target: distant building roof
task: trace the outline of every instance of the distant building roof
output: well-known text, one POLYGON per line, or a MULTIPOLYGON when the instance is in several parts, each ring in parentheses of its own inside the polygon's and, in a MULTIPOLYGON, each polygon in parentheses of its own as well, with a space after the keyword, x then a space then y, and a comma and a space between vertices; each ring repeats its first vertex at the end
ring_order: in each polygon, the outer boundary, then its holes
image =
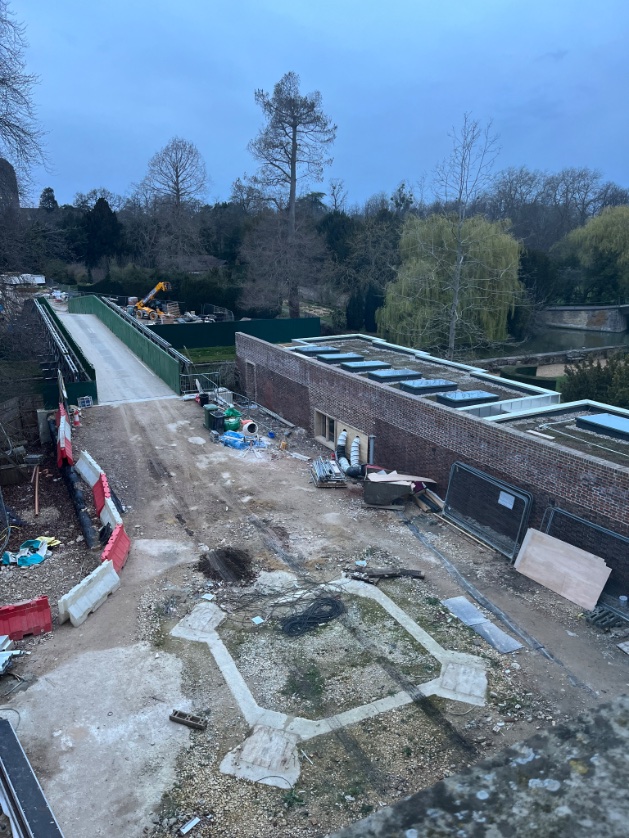
POLYGON ((44 275, 24 274, 19 274, 7 275, 0 275, 0 283, 7 285, 45 285, 46 280, 44 275))

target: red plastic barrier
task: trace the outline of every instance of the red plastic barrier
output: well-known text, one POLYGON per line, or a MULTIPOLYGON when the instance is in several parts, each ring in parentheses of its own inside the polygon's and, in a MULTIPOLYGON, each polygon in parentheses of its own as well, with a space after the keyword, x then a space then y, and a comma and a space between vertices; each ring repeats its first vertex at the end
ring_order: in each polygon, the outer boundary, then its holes
POLYGON ((115 528, 101 556, 101 561, 112 560, 116 574, 124 567, 127 559, 131 544, 130 540, 122 525, 115 526, 115 528))
POLYGON ((105 473, 101 472, 97 481, 92 488, 95 506, 97 514, 100 514, 105 504, 105 499, 111 498, 110 488, 105 473))
POLYGON ((41 596, 32 600, 0 607, 0 634, 6 634, 13 640, 19 640, 28 635, 38 635, 52 631, 52 621, 50 605, 47 596, 41 596))
POLYGON ((60 469, 65 459, 70 466, 74 464, 71 442, 71 425, 69 417, 62 403, 60 405, 56 415, 57 435, 57 464, 60 469))

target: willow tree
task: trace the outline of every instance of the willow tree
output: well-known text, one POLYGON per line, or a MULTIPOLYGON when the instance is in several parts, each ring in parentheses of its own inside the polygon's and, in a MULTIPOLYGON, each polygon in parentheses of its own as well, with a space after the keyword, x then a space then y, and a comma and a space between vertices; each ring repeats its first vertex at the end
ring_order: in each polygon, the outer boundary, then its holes
POLYGON ((409 217, 403 227, 400 244, 402 262, 395 281, 388 286, 384 305, 378 312, 377 319, 380 332, 389 340, 423 349, 436 350, 446 348, 448 357, 453 358, 456 349, 470 348, 507 339, 507 319, 524 290, 518 278, 519 244, 508 232, 504 223, 488 221, 480 215, 460 220, 457 215, 434 214, 425 218, 409 217))

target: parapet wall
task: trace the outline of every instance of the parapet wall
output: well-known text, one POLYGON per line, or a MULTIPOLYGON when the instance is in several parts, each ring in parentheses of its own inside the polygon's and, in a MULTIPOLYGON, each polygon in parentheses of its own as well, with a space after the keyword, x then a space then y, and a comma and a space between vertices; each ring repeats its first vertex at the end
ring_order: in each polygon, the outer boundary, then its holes
POLYGON ((445 493, 451 464, 461 461, 530 492, 534 499, 531 526, 539 526, 546 507, 556 505, 621 534, 629 535, 627 500, 629 496, 629 469, 528 435, 515 429, 495 424, 404 393, 396 389, 293 353, 240 333, 236 338, 237 359, 242 387, 249 397, 313 433, 315 411, 319 411, 375 437, 375 462, 381 466, 429 476, 438 481, 439 492, 445 493))

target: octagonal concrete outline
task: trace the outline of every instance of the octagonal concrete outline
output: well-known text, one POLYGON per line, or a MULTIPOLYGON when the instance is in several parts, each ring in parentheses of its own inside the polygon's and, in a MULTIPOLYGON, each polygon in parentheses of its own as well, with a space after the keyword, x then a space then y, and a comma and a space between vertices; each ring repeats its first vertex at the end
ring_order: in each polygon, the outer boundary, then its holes
MULTIPOLYGON (((252 727, 262 725, 295 734, 303 741, 397 708, 413 702, 414 698, 405 690, 323 719, 312 720, 263 708, 258 704, 232 656, 216 630, 227 614, 212 602, 203 601, 197 604, 191 613, 180 621, 171 631, 172 636, 207 644, 224 679, 248 724, 252 727)), ((485 662, 477 656, 446 650, 385 594, 376 588, 354 580, 343 579, 321 586, 324 590, 338 591, 340 587, 344 592, 376 601, 383 609, 442 665, 439 677, 415 686, 425 696, 435 695, 479 706, 484 706, 487 683, 485 662)))

